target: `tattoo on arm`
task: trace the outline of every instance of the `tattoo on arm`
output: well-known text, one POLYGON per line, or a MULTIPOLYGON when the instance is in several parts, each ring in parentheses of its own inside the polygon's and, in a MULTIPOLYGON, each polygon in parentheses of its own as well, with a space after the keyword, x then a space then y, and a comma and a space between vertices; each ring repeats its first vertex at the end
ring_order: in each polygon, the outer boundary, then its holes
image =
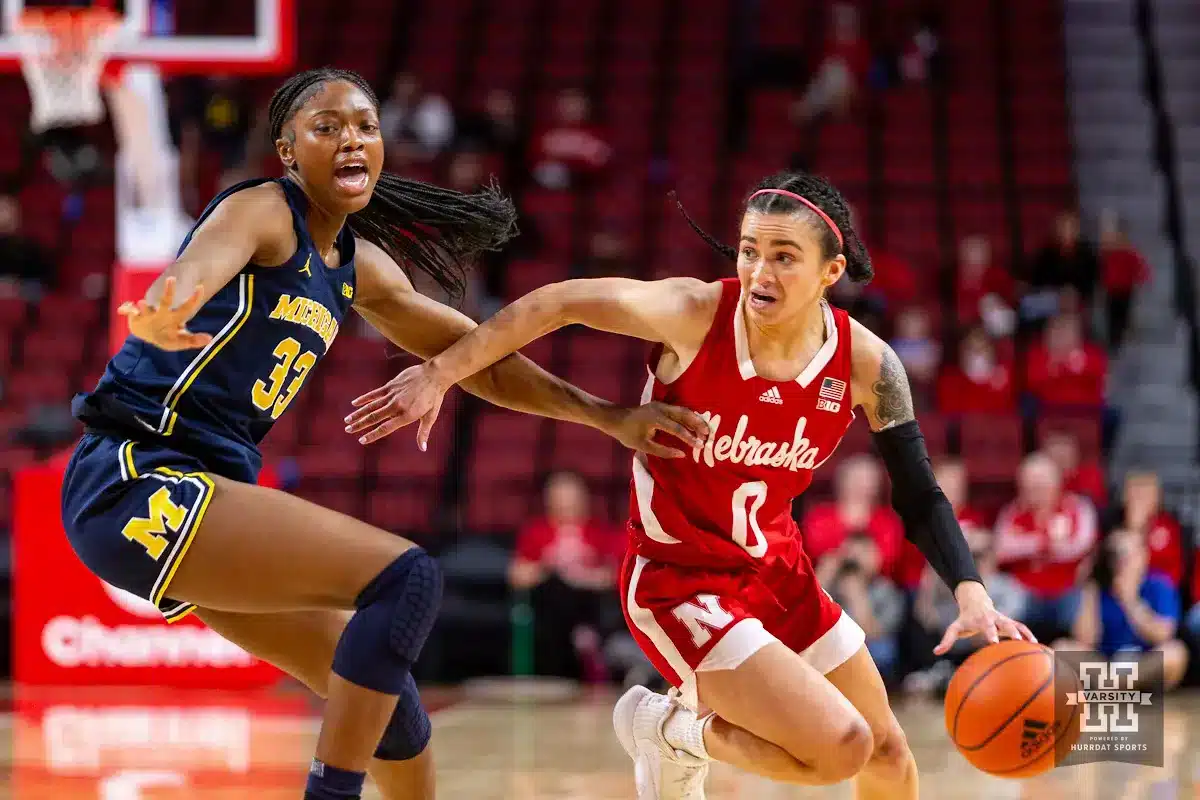
POLYGON ((915 418, 910 387, 904 367, 891 347, 885 345, 880 368, 880 377, 871 388, 876 397, 875 416, 881 429, 905 423, 915 418))

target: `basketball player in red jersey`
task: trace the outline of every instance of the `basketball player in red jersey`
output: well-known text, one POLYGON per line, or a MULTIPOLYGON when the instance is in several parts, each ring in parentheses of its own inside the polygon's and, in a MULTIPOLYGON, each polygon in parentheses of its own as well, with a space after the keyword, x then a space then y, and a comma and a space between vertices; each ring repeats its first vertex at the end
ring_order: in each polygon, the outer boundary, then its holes
POLYGON ((1033 638, 1025 627, 994 610, 949 503, 937 485, 914 413, 907 378, 897 356, 881 339, 826 302, 823 294, 846 273, 859 282, 872 277, 868 254, 851 226, 846 203, 830 183, 805 174, 785 173, 766 180, 748 198, 736 250, 693 228, 737 263, 737 277, 709 283, 683 277, 651 282, 614 278, 575 280, 544 287, 515 302, 438 356, 355 401, 348 428, 372 441, 420 418, 418 442, 425 442, 446 389, 554 329, 573 323, 656 342, 643 399, 673 403, 703 414, 711 427, 707 441, 683 459, 635 458, 629 551, 622 572, 622 598, 629 627, 642 648, 676 689, 667 697, 636 686, 619 701, 613 716, 619 739, 635 763, 639 799, 701 799, 708 760, 716 759, 783 782, 829 785, 855 776, 858 798, 917 798, 917 769, 860 629, 818 584, 791 514, 791 502, 809 486, 813 471, 830 456, 861 406, 893 482, 893 501, 911 538, 954 591, 961 610, 935 652, 945 652, 958 636, 1033 638))

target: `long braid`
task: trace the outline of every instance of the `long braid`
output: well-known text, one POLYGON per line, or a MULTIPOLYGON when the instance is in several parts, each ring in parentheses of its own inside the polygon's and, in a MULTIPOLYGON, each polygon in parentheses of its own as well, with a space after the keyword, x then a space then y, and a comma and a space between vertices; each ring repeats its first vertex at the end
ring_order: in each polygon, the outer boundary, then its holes
MULTIPOLYGON (((366 207, 348 218, 347 223, 355 235, 380 247, 405 268, 414 268, 425 273, 452 297, 461 297, 465 289, 465 273, 467 265, 485 251, 498 249, 517 234, 517 211, 511 200, 493 183, 472 194, 457 192, 383 171, 366 207)), ((298 73, 281 85, 271 99, 268 111, 272 143, 282 137, 284 127, 304 105, 329 82, 345 81, 359 88, 378 109, 379 101, 369 83, 358 73, 328 67, 298 73)))
MULTIPOLYGON (((844 239, 844 246, 838 243, 836 235, 830 227, 807 207, 786 195, 772 194, 759 195, 747 203, 746 210, 764 213, 800 213, 809 215, 820 232, 824 259, 830 259, 841 253, 847 259, 846 273, 851 280, 858 283, 868 283, 874 274, 869 254, 854 226, 849 207, 841 193, 827 179, 801 172, 781 172, 764 179, 748 195, 763 189, 778 189, 800 195, 818 207, 836 224, 844 239)), ((690 226, 719 253, 732 260, 737 259, 737 250, 721 242, 700 228, 676 200, 678 206, 690 226)))

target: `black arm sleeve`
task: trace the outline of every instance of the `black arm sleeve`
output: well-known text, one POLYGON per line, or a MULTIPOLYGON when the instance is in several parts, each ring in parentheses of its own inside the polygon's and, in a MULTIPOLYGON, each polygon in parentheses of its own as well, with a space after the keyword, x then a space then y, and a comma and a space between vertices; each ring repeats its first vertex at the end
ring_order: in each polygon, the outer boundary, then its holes
POLYGON ((937 483, 923 437, 917 422, 912 420, 876 433, 873 437, 884 462, 892 484, 892 505, 903 520, 907 538, 914 543, 942 579, 952 590, 963 581, 982 581, 969 548, 950 503, 937 483))

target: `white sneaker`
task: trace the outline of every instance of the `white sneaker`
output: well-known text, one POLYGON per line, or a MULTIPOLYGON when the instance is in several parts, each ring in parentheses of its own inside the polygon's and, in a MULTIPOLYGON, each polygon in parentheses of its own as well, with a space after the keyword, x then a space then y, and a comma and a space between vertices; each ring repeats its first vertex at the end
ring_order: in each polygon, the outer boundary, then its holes
POLYGON ((637 800, 704 800, 704 784, 708 771, 708 762, 683 751, 676 750, 667 743, 663 736, 663 725, 674 712, 691 713, 668 697, 636 685, 626 692, 615 706, 613 716, 614 728, 624 750, 634 762, 637 800))

